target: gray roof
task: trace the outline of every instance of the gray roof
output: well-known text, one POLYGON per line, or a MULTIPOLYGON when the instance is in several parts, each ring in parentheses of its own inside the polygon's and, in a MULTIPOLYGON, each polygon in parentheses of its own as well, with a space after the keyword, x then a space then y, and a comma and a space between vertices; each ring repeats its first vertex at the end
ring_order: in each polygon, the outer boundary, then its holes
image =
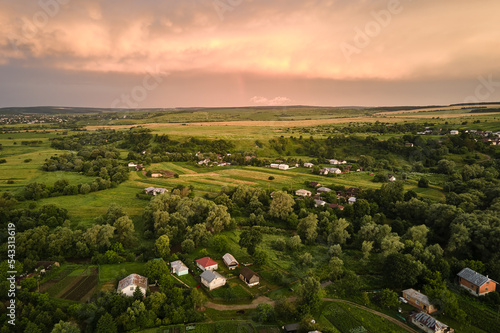
POLYGON ((216 272, 210 270, 206 270, 199 276, 208 282, 209 283, 216 279, 217 278, 223 278, 223 276, 216 272))
POLYGON ((177 272, 181 272, 187 270, 188 270, 188 268, 182 261, 178 260, 177 261, 171 262, 171 267, 177 272))
POLYGON ((449 327, 445 324, 437 320, 431 316, 425 313, 421 312, 419 312, 419 313, 411 315, 415 320, 421 323, 429 328, 434 331, 443 331, 449 327))
POLYGON ((481 286, 490 280, 489 278, 481 274, 476 272, 473 270, 469 268, 463 268, 457 275, 462 278, 472 283, 477 286, 481 286))

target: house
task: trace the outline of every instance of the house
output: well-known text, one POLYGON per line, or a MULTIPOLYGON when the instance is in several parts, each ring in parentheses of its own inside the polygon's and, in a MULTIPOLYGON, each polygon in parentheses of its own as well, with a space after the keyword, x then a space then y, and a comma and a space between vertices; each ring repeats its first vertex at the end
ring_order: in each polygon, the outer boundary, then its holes
POLYGON ((348 199, 348 203, 351 205, 353 205, 356 201, 357 200, 356 197, 351 197, 348 199))
POLYGON ((350 197, 355 196, 356 196, 359 191, 359 188, 355 187, 351 187, 346 190, 346 195, 350 197))
POLYGON ((255 285, 259 284, 259 276, 253 271, 246 267, 243 267, 240 271, 240 276, 239 274, 240 279, 246 283, 249 287, 255 286, 255 285))
POLYGON ((451 130, 450 133, 450 135, 458 135, 459 133, 459 131, 457 130, 451 130))
POLYGON ((300 190, 295 191, 295 195, 300 196, 306 197, 310 197, 312 193, 310 193, 312 192, 304 189, 298 189, 300 190))
POLYGON ((216 262, 209 257, 203 257, 205 258, 197 259, 196 262, 197 266, 202 270, 204 271, 209 270, 216 270, 218 269, 218 265, 217 262, 216 262))
POLYGON ((423 312, 419 312, 411 315, 410 314, 411 322, 414 324, 425 332, 430 333, 451 333, 455 331, 443 323, 437 320, 431 316, 423 312))
POLYGON ((137 274, 131 274, 118 282, 117 292, 121 292, 127 296, 132 296, 138 286, 144 296, 146 295, 146 291, 148 284, 148 280, 147 278, 137 274))
POLYGON ((137 164, 133 162, 129 162, 131 163, 128 163, 128 167, 135 168, 137 167, 137 164))
POLYGON ((487 294, 496 290, 496 282, 481 274, 476 272, 469 268, 463 268, 458 274, 458 279, 459 285, 467 290, 472 294, 476 296, 482 296, 487 294))
POLYGON ((330 173, 339 174, 343 173, 342 172, 342 170, 338 168, 326 168, 330 173))
POLYGON ((278 170, 287 170, 289 169, 289 165, 283 164, 279 164, 278 168, 280 169, 278 170))
POLYGON ((405 147, 414 147, 414 144, 412 143, 405 143, 405 147))
POLYGON ((40 261, 36 262, 36 268, 43 267, 43 270, 49 270, 53 267, 60 267, 60 266, 59 262, 55 261, 40 261))
POLYGON ((149 188, 145 188, 144 190, 146 194, 156 196, 158 194, 163 194, 167 192, 168 192, 168 190, 164 188, 163 188, 147 187, 149 188))
POLYGON ((227 253, 223 256, 223 260, 226 265, 230 270, 234 270, 239 264, 238 262, 231 254, 227 253))
POLYGON ((320 183, 316 182, 310 182, 309 185, 311 187, 315 187, 313 188, 317 187, 320 187, 321 185, 320 183))
POLYGON ((332 203, 332 204, 329 205, 329 207, 333 209, 337 208, 342 211, 344 208, 344 206, 332 203))
POLYGON ((424 294, 420 293, 420 292, 413 289, 407 289, 402 292, 404 299, 406 299, 410 305, 411 305, 429 314, 433 313, 433 312, 437 311, 437 308, 430 302, 428 297, 424 294))
POLYGON ((336 165, 339 164, 339 161, 335 159, 331 159, 330 161, 329 159, 329 163, 332 165, 336 165))
POLYGON ((315 165, 312 163, 307 162, 303 164, 303 166, 309 168, 311 168, 315 165))
POLYGON ((330 188, 324 187, 319 187, 317 190, 318 193, 328 193, 332 191, 330 188))
POLYGON ((188 268, 182 261, 178 260, 170 263, 171 268, 171 272, 174 274, 176 274, 179 276, 187 275, 189 273, 189 269, 188 268))
POLYGON ((216 271, 206 270, 200 275, 201 281, 202 284, 206 286, 209 290, 212 290, 220 287, 226 284, 226 278, 225 278, 217 272, 216 271))
POLYGON ((325 206, 326 202, 322 200, 318 199, 313 200, 315 201, 315 207, 317 207, 321 206, 321 207, 325 206))
POLYGON ((395 182, 396 181, 396 177, 392 175, 393 176, 391 176, 387 179, 391 182, 395 182))
POLYGON ((299 328, 300 328, 300 324, 299 323, 295 323, 293 324, 289 324, 282 327, 284 332, 287 333, 294 333, 298 332, 299 328))
POLYGON ((158 178, 163 177, 163 174, 159 173, 152 173, 151 176, 153 178, 158 178))
POLYGON ((278 169, 279 168, 279 164, 273 163, 271 164, 270 165, 271 168, 275 168, 278 169))
POLYGON ((136 171, 141 171, 145 170, 145 168, 143 164, 139 164, 135 167, 136 169, 136 171))

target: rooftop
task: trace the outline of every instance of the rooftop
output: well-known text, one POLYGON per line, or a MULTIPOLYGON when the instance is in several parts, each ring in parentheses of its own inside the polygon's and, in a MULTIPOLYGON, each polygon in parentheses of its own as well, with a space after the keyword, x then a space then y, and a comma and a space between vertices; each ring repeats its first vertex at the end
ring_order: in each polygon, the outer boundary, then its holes
POLYGON ((425 305, 431 305, 431 304, 428 297, 424 294, 420 293, 420 292, 413 289, 408 289, 403 291, 403 294, 407 294, 408 295, 414 299, 417 300, 425 305))
POLYGON ((447 325, 437 320, 431 316, 425 313, 421 312, 411 315, 415 320, 423 324, 429 328, 435 331, 438 331, 447 329, 448 327, 447 325))
POLYGON ((217 262, 216 262, 209 257, 205 257, 196 260, 197 263, 204 267, 209 267, 215 265, 217 265, 217 262))
POLYGON ((146 289, 148 284, 147 282, 147 278, 137 274, 130 274, 130 275, 123 279, 119 281, 118 288, 118 290, 123 290, 123 289, 133 285, 136 286, 146 289))
POLYGON ((217 272, 216 271, 206 270, 199 276, 208 282, 209 283, 216 279, 217 278, 225 278, 217 272))
POLYGON ((462 278, 472 283, 477 286, 481 286, 490 280, 488 277, 476 272, 473 270, 469 268, 463 268, 457 275, 462 278))

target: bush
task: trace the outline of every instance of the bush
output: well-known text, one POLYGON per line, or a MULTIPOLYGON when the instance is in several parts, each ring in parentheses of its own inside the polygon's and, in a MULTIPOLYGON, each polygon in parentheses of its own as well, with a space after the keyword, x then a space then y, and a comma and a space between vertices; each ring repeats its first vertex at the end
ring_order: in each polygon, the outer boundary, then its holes
POLYGON ((25 158, 24 163, 28 163, 32 161, 32 159, 26 159, 25 158))
POLYGON ((275 179, 275 177, 273 176, 269 176, 268 179, 269 180, 271 181, 275 179))
POLYGON ((7 163, 7 160, 5 159, 0 159, 0 164, 5 163, 7 163))
POLYGON ((429 186, 429 180, 424 177, 422 177, 418 182, 418 187, 423 188, 428 188, 429 186))

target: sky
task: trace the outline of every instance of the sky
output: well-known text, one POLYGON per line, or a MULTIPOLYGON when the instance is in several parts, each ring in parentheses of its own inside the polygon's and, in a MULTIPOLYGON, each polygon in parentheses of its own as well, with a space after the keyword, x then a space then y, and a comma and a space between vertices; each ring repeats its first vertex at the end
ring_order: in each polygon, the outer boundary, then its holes
POLYGON ((349 106, 440 105, 455 103, 500 101, 500 2, 496 0, 481 0, 481 4, 468 0, 143 0, 0 0, 0 107, 21 106, 74 106, 116 108, 149 108, 288 105, 349 106))

